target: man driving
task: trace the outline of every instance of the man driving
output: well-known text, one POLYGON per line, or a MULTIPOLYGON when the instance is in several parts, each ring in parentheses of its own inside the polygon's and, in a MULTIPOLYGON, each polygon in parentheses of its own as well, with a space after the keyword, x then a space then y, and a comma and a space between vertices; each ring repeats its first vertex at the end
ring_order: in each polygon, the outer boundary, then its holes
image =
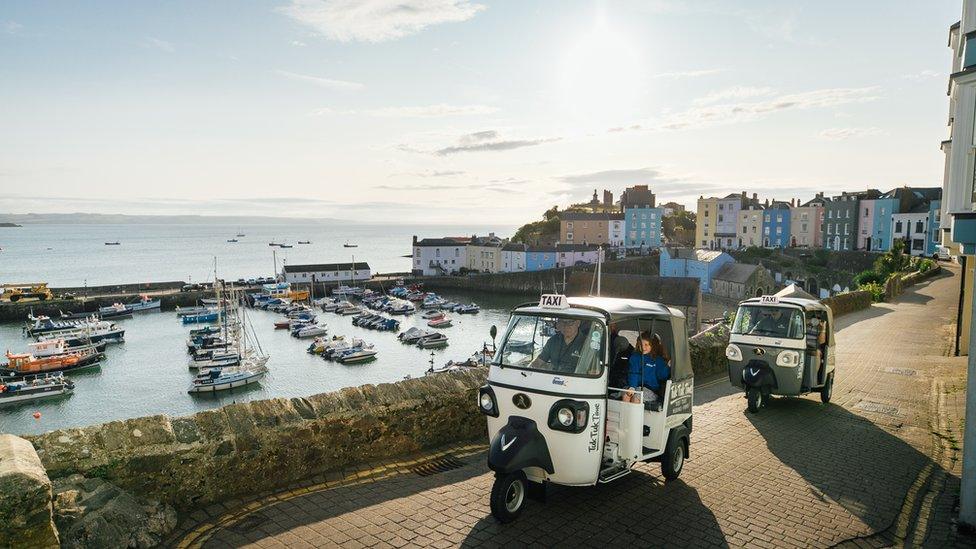
POLYGON ((749 333, 755 333, 759 335, 779 335, 786 334, 789 326, 787 317, 782 312, 781 308, 775 307, 762 310, 760 317, 749 333))
POLYGON ((555 328, 558 333, 549 339, 536 359, 530 364, 531 368, 552 370, 558 372, 575 373, 586 337, 580 334, 580 327, 581 321, 577 319, 556 319, 555 328))

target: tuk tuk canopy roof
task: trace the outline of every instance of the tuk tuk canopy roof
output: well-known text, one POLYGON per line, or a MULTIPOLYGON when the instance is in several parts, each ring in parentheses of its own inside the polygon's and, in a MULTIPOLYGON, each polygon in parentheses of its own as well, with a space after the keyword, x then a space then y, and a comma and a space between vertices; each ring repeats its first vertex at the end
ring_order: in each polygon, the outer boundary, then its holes
MULTIPOLYGON (((799 307, 806 311, 828 311, 829 308, 810 294, 800 288, 795 284, 791 284, 775 294, 779 302, 799 307)), ((752 305, 757 304, 776 306, 768 303, 762 303, 762 298, 752 298, 742 302, 742 304, 748 304, 752 305)))
POLYGON ((684 319, 685 315, 679 309, 671 308, 656 302, 633 299, 597 297, 568 297, 567 301, 572 308, 568 309, 545 308, 534 304, 526 304, 516 308, 517 312, 540 314, 555 314, 564 313, 571 310, 573 315, 593 316, 611 322, 639 317, 653 316, 678 317, 684 319))

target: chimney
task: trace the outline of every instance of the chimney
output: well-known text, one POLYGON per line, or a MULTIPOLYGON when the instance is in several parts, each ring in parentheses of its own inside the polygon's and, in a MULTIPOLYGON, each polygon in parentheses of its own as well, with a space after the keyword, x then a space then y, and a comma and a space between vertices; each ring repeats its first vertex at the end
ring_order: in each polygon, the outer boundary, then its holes
POLYGON ((742 200, 747 198, 747 194, 746 191, 743 190, 741 193, 742 200))
POLYGON ((768 208, 769 206, 769 198, 766 198, 764 204, 764 206, 768 208))
POLYGON ((790 208, 795 207, 795 199, 791 198, 790 201, 790 208))
POLYGON ((758 201, 757 193, 754 192, 752 195, 753 202, 754 201, 758 201))
POLYGON ((418 239, 416 235, 413 235, 412 240, 413 247, 414 246, 416 246, 418 239))

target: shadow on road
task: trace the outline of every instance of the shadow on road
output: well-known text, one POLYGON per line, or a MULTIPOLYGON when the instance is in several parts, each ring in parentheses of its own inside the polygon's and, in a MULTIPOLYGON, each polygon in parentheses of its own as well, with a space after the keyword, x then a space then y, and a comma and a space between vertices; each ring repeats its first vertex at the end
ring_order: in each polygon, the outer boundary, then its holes
POLYGON ((650 464, 615 482, 591 487, 550 487, 547 502, 528 501, 524 512, 515 522, 501 525, 489 514, 477 522, 462 543, 461 547, 494 546, 519 546, 533 543, 545 546, 603 546, 610 543, 620 548, 653 547, 728 547, 715 516, 702 502, 697 490, 680 480, 664 483, 658 464, 650 464))
MULTIPOLYGON (((876 532, 884 530, 892 525, 918 472, 928 463, 937 466, 929 457, 866 417, 859 416, 840 406, 799 398, 774 398, 768 403, 768 407, 757 414, 747 413, 747 417, 765 440, 768 448, 782 463, 793 469, 825 497, 837 502, 876 532)), ((892 424, 892 429, 899 429, 903 419, 895 415, 871 414, 876 421, 892 424)))

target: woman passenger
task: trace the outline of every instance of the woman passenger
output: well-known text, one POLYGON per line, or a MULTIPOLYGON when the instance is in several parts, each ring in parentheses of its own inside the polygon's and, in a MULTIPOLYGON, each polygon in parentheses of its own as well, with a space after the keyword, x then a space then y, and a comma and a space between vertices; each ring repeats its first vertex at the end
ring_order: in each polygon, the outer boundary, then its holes
POLYGON ((670 376, 669 358, 658 335, 645 330, 638 339, 638 352, 633 353, 630 358, 628 376, 628 392, 623 395, 624 402, 641 402, 630 391, 641 390, 644 403, 653 402, 661 400, 665 383, 670 376))

